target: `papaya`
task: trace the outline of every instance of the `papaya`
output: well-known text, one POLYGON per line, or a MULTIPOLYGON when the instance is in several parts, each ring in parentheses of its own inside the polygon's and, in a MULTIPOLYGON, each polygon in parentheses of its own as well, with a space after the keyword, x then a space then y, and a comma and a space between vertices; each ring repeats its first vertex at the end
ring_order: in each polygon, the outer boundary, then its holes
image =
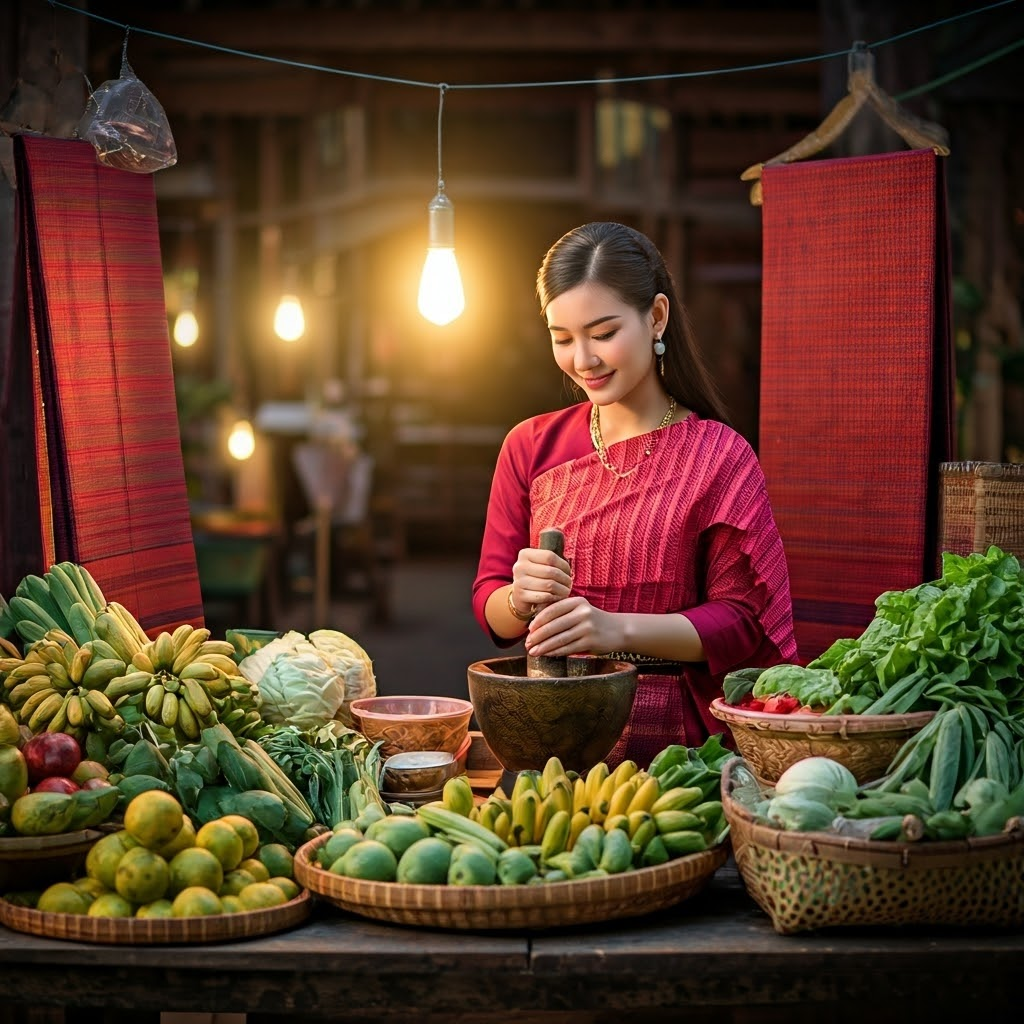
POLYGON ((417 841, 408 847, 399 860, 396 876, 398 882, 410 884, 446 884, 451 858, 452 848, 448 843, 437 837, 428 837, 417 841))
POLYGON ((421 839, 430 837, 430 828, 421 818, 398 815, 389 815, 372 822, 365 831, 365 838, 379 840, 391 850, 399 859, 413 843, 421 839))
POLYGON ((116 786, 88 790, 81 789, 71 795, 74 805, 74 811, 69 830, 90 828, 105 822, 117 807, 121 794, 116 786))
POLYGON ((25 794, 14 801, 11 810, 11 823, 15 831, 23 835, 36 836, 58 834, 69 830, 75 812, 76 804, 71 794, 44 792, 25 794))

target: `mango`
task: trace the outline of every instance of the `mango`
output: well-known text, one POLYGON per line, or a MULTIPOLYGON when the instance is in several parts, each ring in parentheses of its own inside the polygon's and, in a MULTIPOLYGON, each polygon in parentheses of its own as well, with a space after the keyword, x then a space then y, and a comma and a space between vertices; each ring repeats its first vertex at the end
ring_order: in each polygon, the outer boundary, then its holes
POLYGON ((27 794, 15 800, 11 809, 11 823, 15 831, 23 835, 36 836, 58 834, 69 830, 77 806, 72 795, 60 793, 40 792, 27 794))
MULTIPOLYGON (((27 765, 23 755, 17 747, 13 746, 0 746, 0 794, 7 798, 12 803, 26 792, 28 785, 28 776, 27 765)), ((0 710, 7 710, 1 704, 0 710)))
MULTIPOLYGON (((421 818, 398 815, 389 815, 371 823, 366 830, 364 838, 380 841, 394 853, 399 859, 411 845, 421 839, 428 838, 431 833, 428 825, 421 818)), ((351 835, 351 833, 336 833, 326 844, 337 843, 337 835, 351 835)))

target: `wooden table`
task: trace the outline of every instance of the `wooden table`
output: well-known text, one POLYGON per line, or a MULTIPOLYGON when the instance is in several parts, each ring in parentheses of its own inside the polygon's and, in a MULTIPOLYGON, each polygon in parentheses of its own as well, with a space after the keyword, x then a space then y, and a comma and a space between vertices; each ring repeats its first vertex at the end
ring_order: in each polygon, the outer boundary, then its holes
MULTIPOLYGON (((848 1021, 860 1024, 950 1020, 960 1013, 1018 1012, 1019 972, 1024 965, 1024 933, 915 929, 836 929, 781 937, 747 895, 730 861, 699 896, 657 915, 561 932, 505 933, 446 932, 375 923, 320 904, 307 924, 288 932, 240 943, 185 947, 100 946, 42 939, 0 929, 0 1023, 9 1024, 40 1020, 38 1007, 63 1007, 63 1021, 146 1024, 160 1011, 246 1012, 249 1024, 331 1017, 342 1021, 441 1022, 503 1021, 590 1024, 661 1022, 848 1021)), ((42 1019, 61 1020, 53 1011, 42 1019)))

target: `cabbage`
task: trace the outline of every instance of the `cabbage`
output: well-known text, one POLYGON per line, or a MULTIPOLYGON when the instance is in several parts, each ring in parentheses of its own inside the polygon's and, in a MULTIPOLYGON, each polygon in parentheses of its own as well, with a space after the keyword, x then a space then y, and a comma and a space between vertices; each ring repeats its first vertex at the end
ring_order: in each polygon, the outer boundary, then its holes
POLYGON ((260 711, 264 720, 271 723, 292 725, 303 731, 319 729, 331 720, 338 719, 348 726, 353 726, 349 707, 352 700, 376 694, 376 684, 371 660, 365 650, 349 636, 337 630, 321 629, 306 636, 297 631, 290 631, 247 656, 239 664, 240 673, 258 688, 263 701, 260 711))
POLYGON ((788 794, 774 797, 770 802, 765 812, 765 817, 774 825, 788 831, 829 831, 835 816, 834 810, 826 804, 805 797, 799 792, 793 792, 788 794))
POLYGON ((827 757, 813 756, 796 762, 783 772, 774 788, 777 797, 797 793, 801 796, 836 808, 849 804, 855 799, 858 785, 855 777, 844 765, 827 757))

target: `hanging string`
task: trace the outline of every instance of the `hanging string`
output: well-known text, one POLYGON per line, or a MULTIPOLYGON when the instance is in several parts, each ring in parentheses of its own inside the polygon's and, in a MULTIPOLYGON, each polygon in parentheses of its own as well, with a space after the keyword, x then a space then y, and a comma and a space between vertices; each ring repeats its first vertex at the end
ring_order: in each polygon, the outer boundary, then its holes
POLYGON ((444 192, 445 188, 442 171, 442 118, 445 92, 448 88, 448 84, 442 83, 439 86, 439 100, 437 130, 438 168, 438 192, 444 192))
MULTIPOLYGON (((778 61, 709 70, 607 78, 537 81, 447 84, 347 70, 255 53, 123 23, 57 0, 48 0, 52 7, 64 9, 91 19, 125 29, 126 35, 130 30, 159 39, 295 68, 373 81, 417 87, 468 90, 586 86, 661 81, 689 78, 696 78, 774 69, 847 56, 850 49, 778 61)), ((991 4, 925 24, 874 43, 867 43, 868 49, 878 49, 915 35, 970 18, 1010 5, 1018 0, 997 0, 991 4)), ((978 66, 978 61, 961 71, 955 71, 937 80, 933 85, 942 84, 978 66)), ((986 62, 1017 48, 1023 41, 1018 41, 982 62, 986 62)))

